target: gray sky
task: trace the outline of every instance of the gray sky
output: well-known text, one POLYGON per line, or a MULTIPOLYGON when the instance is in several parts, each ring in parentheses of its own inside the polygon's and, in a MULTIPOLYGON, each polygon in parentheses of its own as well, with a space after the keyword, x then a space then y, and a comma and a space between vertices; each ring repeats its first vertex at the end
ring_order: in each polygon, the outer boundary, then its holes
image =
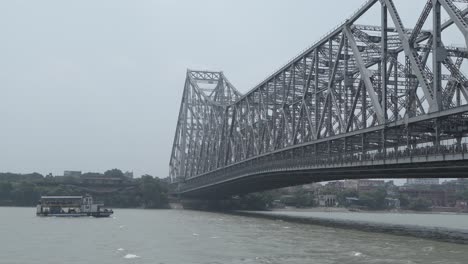
MULTIPOLYGON (((0 171, 62 174, 63 170, 102 171, 112 168, 134 171, 137 176, 146 173, 161 177, 167 176, 169 159, 186 69, 222 70, 234 85, 242 92, 246 92, 354 12, 365 0, 298 0, 294 1, 266 0, 230 0, 226 1, 204 0, 190 1, 160 0, 82 0, 78 1, 52 0, 16 0, 0 2, 0 171)), ((407 26, 413 25, 426 1, 401 1, 395 1, 407 26)), ((369 20, 377 18, 370 15, 369 20)))

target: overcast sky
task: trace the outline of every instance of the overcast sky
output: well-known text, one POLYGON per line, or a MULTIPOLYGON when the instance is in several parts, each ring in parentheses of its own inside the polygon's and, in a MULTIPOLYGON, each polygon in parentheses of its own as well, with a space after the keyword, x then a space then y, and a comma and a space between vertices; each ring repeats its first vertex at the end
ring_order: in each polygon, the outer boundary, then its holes
MULTIPOLYGON (((294 1, 266 0, 200 0, 194 1, 158 0, 40 0, 0 1, 0 171, 53 173, 60 176, 64 170, 77 170, 102 172, 111 168, 134 171, 137 176, 146 173, 161 177, 168 176, 168 165, 183 87, 186 69, 223 70, 228 79, 242 92, 246 92, 350 15, 362 4, 365 0, 298 0, 294 1)), ((422 0, 401 1, 396 1, 406 26, 412 27, 426 1, 422 0)), ((377 14, 367 19, 378 19, 377 14)))

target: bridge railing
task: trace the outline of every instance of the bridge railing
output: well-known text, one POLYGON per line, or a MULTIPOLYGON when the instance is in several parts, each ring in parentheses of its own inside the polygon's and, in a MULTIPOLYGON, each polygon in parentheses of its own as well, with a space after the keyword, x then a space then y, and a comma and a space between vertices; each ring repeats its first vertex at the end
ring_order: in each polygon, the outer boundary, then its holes
POLYGON ((190 179, 180 185, 179 191, 184 191, 214 183, 218 183, 255 174, 273 173, 277 172, 286 171, 294 172, 296 170, 311 170, 329 167, 347 167, 362 166, 368 163, 380 162, 381 163, 393 163, 399 160, 403 160, 403 163, 415 158, 424 158, 421 160, 436 159, 444 160, 445 156, 454 155, 463 155, 468 154, 468 143, 456 144, 449 145, 433 146, 426 146, 417 148, 394 151, 388 151, 385 153, 376 153, 366 154, 354 153, 346 154, 338 153, 325 157, 320 157, 306 156, 285 158, 283 154, 266 158, 250 160, 245 163, 239 164, 198 177, 190 179))

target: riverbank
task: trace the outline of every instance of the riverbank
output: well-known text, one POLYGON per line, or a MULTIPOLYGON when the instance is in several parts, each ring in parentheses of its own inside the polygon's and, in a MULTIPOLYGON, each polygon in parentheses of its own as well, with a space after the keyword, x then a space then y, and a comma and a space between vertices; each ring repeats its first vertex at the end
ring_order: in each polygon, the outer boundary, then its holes
POLYGON ((276 213, 276 211, 280 212, 284 211, 297 212, 331 212, 354 213, 380 213, 384 214, 388 213, 409 214, 453 214, 468 215, 468 212, 462 211, 444 211, 440 210, 430 211, 424 211, 406 210, 402 209, 382 210, 370 210, 354 209, 350 209, 343 207, 313 207, 305 208, 287 207, 282 208, 277 208, 270 210, 276 213))
POLYGON ((279 220, 296 223, 315 225, 337 228, 355 230, 367 232, 375 232, 403 236, 408 236, 439 241, 461 244, 468 244, 468 229, 431 226, 424 226, 412 224, 395 224, 387 223, 345 219, 317 217, 306 215, 288 214, 288 211, 282 211, 282 213, 275 211, 266 212, 252 211, 234 211, 233 214, 237 215, 262 218, 273 220, 279 220))

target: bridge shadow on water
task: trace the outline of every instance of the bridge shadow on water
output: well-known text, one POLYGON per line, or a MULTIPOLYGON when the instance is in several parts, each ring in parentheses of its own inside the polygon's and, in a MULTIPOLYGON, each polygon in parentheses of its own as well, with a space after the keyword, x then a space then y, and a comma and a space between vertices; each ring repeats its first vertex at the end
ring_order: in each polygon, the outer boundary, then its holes
POLYGON ((301 216, 284 213, 275 213, 275 211, 269 211, 262 208, 255 208, 255 206, 246 207, 238 203, 238 199, 209 200, 191 199, 182 199, 177 201, 180 203, 178 210, 193 210, 234 215, 245 217, 252 217, 265 219, 275 221, 282 221, 300 224, 320 226, 331 228, 336 228, 354 230, 363 232, 380 233, 399 236, 407 236, 445 242, 468 245, 468 230, 442 227, 435 227, 406 224, 394 224, 378 222, 361 221, 333 218, 333 214, 330 214, 328 218, 309 216, 301 216))

